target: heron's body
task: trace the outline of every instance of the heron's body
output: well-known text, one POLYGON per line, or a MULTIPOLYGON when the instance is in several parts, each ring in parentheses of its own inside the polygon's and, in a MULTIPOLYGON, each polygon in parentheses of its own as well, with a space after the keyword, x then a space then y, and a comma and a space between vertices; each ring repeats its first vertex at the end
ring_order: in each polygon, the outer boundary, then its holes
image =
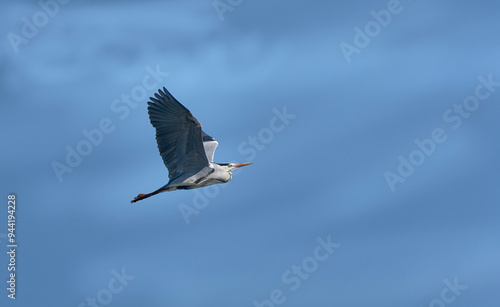
POLYGON ((208 186, 214 184, 225 183, 231 180, 232 174, 224 170, 225 169, 216 163, 210 162, 209 166, 205 167, 194 174, 186 173, 179 177, 169 181, 169 183, 162 188, 171 188, 171 190, 186 189, 191 189, 208 186))
POLYGON ((164 87, 148 103, 148 112, 152 124, 156 129, 156 137, 161 156, 169 171, 169 182, 158 190, 148 194, 139 194, 132 202, 140 200, 162 192, 185 189, 192 189, 230 181, 232 177, 230 171, 252 163, 214 163, 213 158, 218 142, 203 131, 201 125, 186 108, 175 99, 164 87))

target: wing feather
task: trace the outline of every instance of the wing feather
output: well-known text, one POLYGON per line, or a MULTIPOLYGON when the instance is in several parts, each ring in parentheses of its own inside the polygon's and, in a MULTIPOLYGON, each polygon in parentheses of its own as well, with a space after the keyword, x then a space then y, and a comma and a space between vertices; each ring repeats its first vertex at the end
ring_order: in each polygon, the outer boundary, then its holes
POLYGON ((213 162, 214 160, 214 155, 217 145, 218 147, 218 142, 212 137, 207 134, 203 131, 202 130, 203 140, 203 144, 206 155, 209 162, 213 162))
POLYGON ((196 172, 204 167, 208 166, 208 161, 203 144, 202 129, 201 125, 191 112, 176 100, 164 87, 162 92, 161 88, 158 93, 155 93, 155 98, 151 97, 148 103, 148 111, 151 123, 156 130, 156 137, 159 150, 165 164, 169 171, 169 177, 171 180, 186 172, 196 172))

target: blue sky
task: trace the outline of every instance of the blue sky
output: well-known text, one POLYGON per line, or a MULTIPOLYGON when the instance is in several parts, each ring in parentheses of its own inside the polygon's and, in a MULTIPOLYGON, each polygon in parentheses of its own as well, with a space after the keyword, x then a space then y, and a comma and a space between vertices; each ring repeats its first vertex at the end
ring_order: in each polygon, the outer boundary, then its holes
MULTIPOLYGON (((27 2, 4 3, 1 12, 0 68, 2 159, 0 181, 5 206, 0 211, 0 244, 6 252, 7 194, 15 193, 17 201, 16 301, 7 298, 7 289, 0 298, 1 306, 53 305, 58 306, 371 306, 494 306, 500 299, 498 288, 500 272, 498 141, 500 103, 499 20, 500 3, 489 1, 361 1, 345 3, 326 1, 150 1, 27 2), (231 183, 194 190, 160 194, 132 205, 130 199, 163 186, 168 179, 147 114, 147 98, 164 85, 202 124, 205 131, 219 141, 215 162, 254 162, 235 174, 231 183)), ((0 253, 1 279, 7 281, 8 254, 0 253)))

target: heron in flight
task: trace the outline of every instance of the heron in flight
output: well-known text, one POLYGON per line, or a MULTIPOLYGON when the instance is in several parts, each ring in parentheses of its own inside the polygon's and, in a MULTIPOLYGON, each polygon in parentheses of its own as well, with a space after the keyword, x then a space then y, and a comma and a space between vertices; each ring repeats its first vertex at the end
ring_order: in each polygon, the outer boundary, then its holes
POLYGON ((155 93, 155 98, 151 97, 148 103, 148 112, 151 123, 156 130, 156 138, 160 154, 169 172, 169 182, 157 190, 147 194, 140 194, 131 201, 133 203, 162 192, 186 189, 192 189, 230 181, 232 177, 231 171, 252 163, 213 163, 215 149, 218 145, 217 141, 202 130, 202 126, 196 118, 163 87, 163 92, 160 88, 159 93, 155 93))

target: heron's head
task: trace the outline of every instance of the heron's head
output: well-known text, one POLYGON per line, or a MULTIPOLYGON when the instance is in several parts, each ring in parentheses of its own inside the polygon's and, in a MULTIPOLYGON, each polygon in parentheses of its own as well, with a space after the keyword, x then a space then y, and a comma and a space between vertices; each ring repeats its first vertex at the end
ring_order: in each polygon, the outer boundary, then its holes
POLYGON ((228 172, 238 168, 252 164, 251 162, 246 162, 248 163, 220 163, 219 165, 223 168, 227 170, 228 172))

